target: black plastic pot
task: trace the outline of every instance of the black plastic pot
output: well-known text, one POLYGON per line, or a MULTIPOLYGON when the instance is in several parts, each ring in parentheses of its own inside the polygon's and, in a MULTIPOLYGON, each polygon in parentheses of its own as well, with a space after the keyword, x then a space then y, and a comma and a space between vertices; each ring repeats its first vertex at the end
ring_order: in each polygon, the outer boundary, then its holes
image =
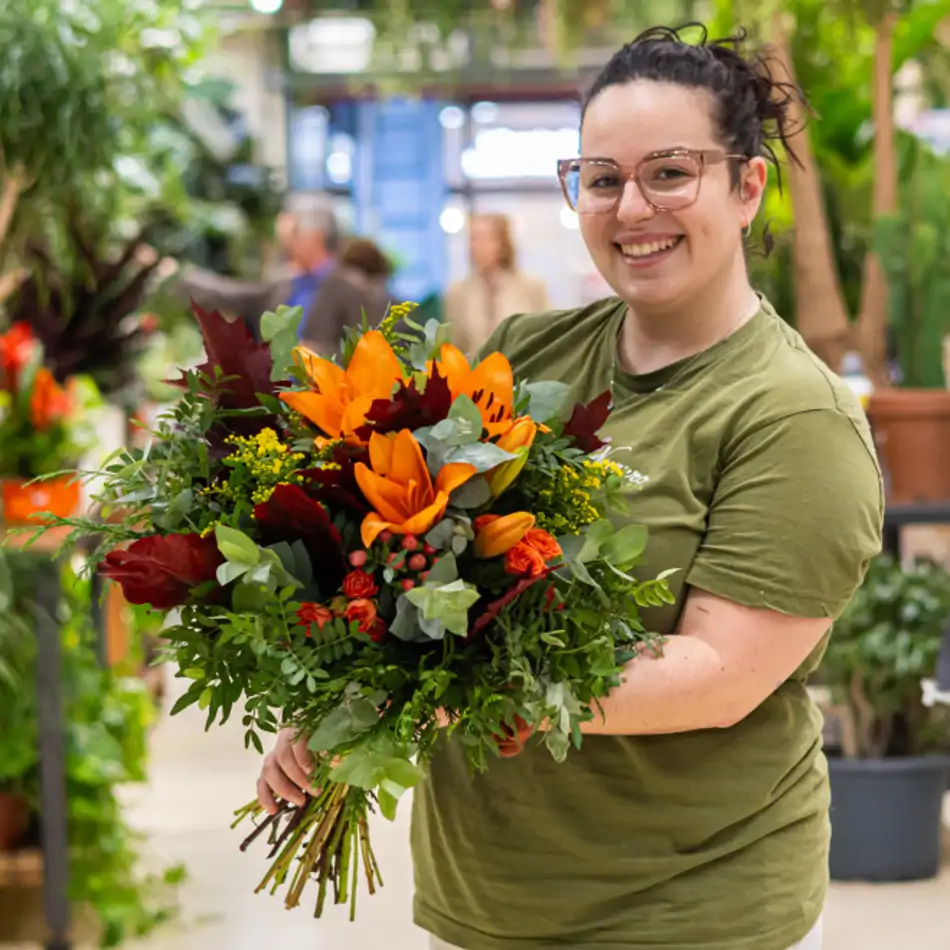
POLYGON ((831 820, 832 832, 830 867, 832 879, 842 881, 890 882, 920 880, 937 876, 940 863, 942 805, 950 771, 950 757, 911 757, 879 760, 856 760, 829 758, 831 786, 831 820))

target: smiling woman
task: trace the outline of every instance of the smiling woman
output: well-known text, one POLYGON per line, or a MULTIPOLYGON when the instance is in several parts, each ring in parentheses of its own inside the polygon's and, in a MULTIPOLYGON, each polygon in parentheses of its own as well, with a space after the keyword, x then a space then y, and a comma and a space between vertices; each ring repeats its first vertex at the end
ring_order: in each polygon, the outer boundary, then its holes
MULTIPOLYGON (((579 752, 556 766, 533 739, 521 752, 521 735, 486 772, 473 777, 462 741, 447 740, 414 799, 415 917, 441 947, 475 950, 818 950, 827 877, 829 791, 821 744, 821 719, 804 686, 823 653, 831 623, 846 606, 881 543, 882 489, 867 422, 852 392, 818 360, 749 283, 743 235, 762 203, 771 140, 785 141, 787 106, 797 91, 774 82, 762 60, 742 53, 742 37, 688 44, 675 31, 655 29, 619 50, 596 81, 584 105, 580 156, 560 162, 559 175, 591 257, 617 295, 580 310, 514 316, 501 324, 481 350, 482 368, 500 352, 519 375, 561 382, 585 405, 609 388, 615 405, 606 427, 616 457, 640 475, 626 483, 637 520, 649 529, 643 577, 667 570, 675 602, 643 611, 646 628, 669 635, 661 653, 643 651, 626 666, 624 682, 600 703, 579 752)), ((298 773, 292 732, 283 735, 261 778, 274 790, 298 773)), ((483 385, 460 354, 442 363, 448 385, 478 401, 483 385)), ((485 546, 514 526, 500 521, 480 526, 485 546)), ((574 494, 563 518, 583 517, 583 490, 574 494)), ((494 423, 493 406, 478 404, 485 425, 494 423)))

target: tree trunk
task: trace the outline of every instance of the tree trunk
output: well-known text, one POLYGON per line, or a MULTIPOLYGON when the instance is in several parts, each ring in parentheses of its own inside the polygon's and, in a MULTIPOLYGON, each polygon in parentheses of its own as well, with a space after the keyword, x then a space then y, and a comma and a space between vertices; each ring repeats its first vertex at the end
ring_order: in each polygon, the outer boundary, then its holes
MULTIPOLYGON (((888 12, 876 26, 873 81, 873 108, 875 176, 873 198, 873 221, 896 212, 898 200, 898 177, 893 106, 892 65, 892 36, 897 14, 888 12)), ((886 277, 877 255, 872 248, 865 259, 858 326, 858 336, 865 372, 877 388, 890 385, 887 363, 889 292, 886 277)))
MULTIPOLYGON (((794 211, 793 256, 796 326, 810 348, 834 371, 839 371, 844 354, 848 351, 851 337, 850 321, 839 278, 822 190, 822 183, 807 129, 805 110, 795 102, 790 111, 791 126, 795 131, 788 142, 801 164, 789 160, 785 167, 787 182, 794 211)), ((781 9, 771 15, 771 30, 776 59, 789 81, 796 82, 790 46, 781 9)))

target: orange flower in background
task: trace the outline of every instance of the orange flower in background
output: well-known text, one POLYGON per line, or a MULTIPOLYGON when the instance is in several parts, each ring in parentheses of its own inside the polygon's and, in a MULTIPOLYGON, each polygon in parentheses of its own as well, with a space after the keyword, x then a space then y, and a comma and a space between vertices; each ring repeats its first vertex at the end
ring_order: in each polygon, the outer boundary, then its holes
POLYGON ((32 424, 36 429, 41 430, 61 420, 71 411, 71 400, 68 393, 56 383, 50 371, 45 368, 40 368, 35 376, 30 399, 30 416, 32 424))
POLYGON ((363 335, 357 344, 348 365, 345 369, 303 347, 296 349, 295 354, 313 387, 310 391, 286 392, 281 394, 281 400, 319 427, 330 439, 353 439, 355 430, 364 424, 366 414, 376 399, 389 399, 395 385, 403 379, 402 367, 392 348, 381 332, 373 330, 363 335))
POLYGON ((490 438, 501 435, 511 429, 513 416, 514 384, 512 368, 506 357, 500 353, 492 353, 473 368, 460 350, 452 344, 444 344, 437 365, 442 376, 446 379, 453 399, 460 395, 468 396, 478 407, 490 438))
POLYGON ((522 541, 529 530, 533 528, 536 516, 526 512, 517 512, 503 516, 488 514, 477 517, 473 524, 476 536, 474 550, 477 558, 484 559, 495 557, 505 553, 522 541))
POLYGON ((443 466, 433 483, 420 445, 409 430, 403 429, 392 438, 373 432, 369 444, 371 468, 360 462, 355 467, 356 480, 366 499, 373 509, 363 520, 361 534, 363 544, 368 548, 385 529, 398 534, 421 535, 430 530, 445 513, 451 492, 473 476, 477 469, 468 463, 453 463, 443 466))
POLYGON ((21 322, 17 322, 4 334, 0 335, 0 386, 11 391, 16 388, 18 375, 20 371, 30 358, 36 344, 32 331, 28 324, 21 322))

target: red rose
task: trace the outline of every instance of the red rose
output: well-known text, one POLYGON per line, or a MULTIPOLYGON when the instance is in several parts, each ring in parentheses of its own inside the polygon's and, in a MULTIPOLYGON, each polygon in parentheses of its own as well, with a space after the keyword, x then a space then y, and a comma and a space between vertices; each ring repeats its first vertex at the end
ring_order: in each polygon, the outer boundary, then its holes
POLYGON ((315 623, 318 627, 318 629, 322 629, 324 625, 333 620, 333 615, 327 607, 321 604, 310 602, 304 602, 298 610, 297 614, 300 624, 308 626, 315 623))
POLYGON ((357 622, 359 631, 365 633, 372 633, 377 617, 377 607, 373 601, 361 598, 352 600, 345 609, 344 615, 348 621, 357 622))
POLYGON ((370 638, 375 642, 379 643, 384 639, 388 632, 388 628, 383 620, 378 617, 369 633, 370 638))
POLYGON ((539 578, 547 572, 545 561, 541 554, 532 546, 523 541, 521 541, 508 550, 505 555, 505 569, 507 573, 528 578, 539 578))
POLYGON ((196 534, 172 534, 164 536, 154 535, 139 539, 127 549, 108 553, 99 569, 101 574, 119 583, 126 598, 131 604, 147 604, 157 609, 165 610, 185 604, 193 587, 215 579, 217 567, 224 561, 213 536, 203 538, 196 534))
POLYGON ((350 599, 369 598, 378 593, 379 589, 374 580, 373 575, 362 570, 358 569, 350 572, 344 579, 342 587, 344 595, 350 599))
POLYGON ((542 529, 534 528, 528 530, 523 540, 525 544, 537 551, 546 563, 561 557, 563 552, 560 546, 554 537, 542 529))

